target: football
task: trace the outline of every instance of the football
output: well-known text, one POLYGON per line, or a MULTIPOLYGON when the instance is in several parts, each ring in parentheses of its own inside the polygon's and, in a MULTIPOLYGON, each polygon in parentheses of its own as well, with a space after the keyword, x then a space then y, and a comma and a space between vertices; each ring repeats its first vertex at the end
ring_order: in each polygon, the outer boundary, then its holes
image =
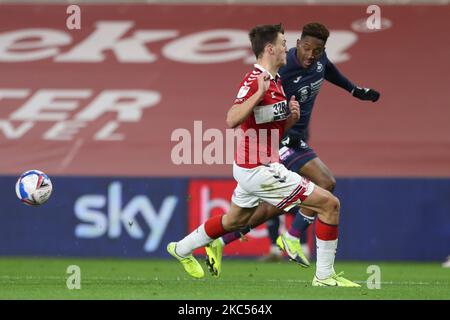
POLYGON ((25 172, 21 175, 17 181, 16 186, 16 193, 19 199, 25 204, 34 206, 44 204, 50 197, 53 189, 51 181, 49 177, 45 173, 38 170, 30 170, 25 172))

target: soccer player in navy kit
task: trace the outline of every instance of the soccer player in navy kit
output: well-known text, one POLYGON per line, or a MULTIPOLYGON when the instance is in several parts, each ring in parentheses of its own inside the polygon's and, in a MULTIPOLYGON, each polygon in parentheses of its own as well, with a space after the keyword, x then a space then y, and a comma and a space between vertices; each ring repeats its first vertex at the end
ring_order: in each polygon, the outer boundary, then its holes
MULTIPOLYGON (((335 186, 336 182, 330 170, 318 157, 314 151, 306 144, 309 124, 315 100, 322 84, 326 80, 344 89, 360 100, 366 100, 374 102, 379 99, 380 94, 376 90, 356 86, 340 73, 333 63, 329 61, 325 51, 325 45, 330 33, 325 26, 319 23, 308 23, 303 28, 301 38, 297 40, 297 46, 290 49, 287 55, 287 64, 279 70, 284 91, 288 97, 295 95, 296 99, 300 104, 300 120, 285 134, 280 151, 280 161, 290 170, 296 172, 323 188, 332 192, 335 186)), ((277 235, 280 213, 278 209, 263 202, 259 207, 249 223, 250 227, 239 232, 230 233, 215 241, 207 249, 207 262, 212 270, 211 264, 221 264, 222 246, 239 238, 253 228, 272 218, 271 225, 272 244, 276 243, 281 249, 287 253, 291 260, 295 261, 304 267, 309 267, 309 262, 302 250, 299 239, 301 235, 314 220, 316 215, 314 211, 306 208, 299 209, 289 230, 277 237, 272 235, 277 235)))

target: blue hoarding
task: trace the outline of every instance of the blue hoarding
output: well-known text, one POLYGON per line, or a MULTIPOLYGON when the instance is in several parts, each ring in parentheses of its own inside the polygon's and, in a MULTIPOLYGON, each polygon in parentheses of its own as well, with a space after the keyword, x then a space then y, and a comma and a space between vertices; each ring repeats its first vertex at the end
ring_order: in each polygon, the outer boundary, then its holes
POLYGON ((341 214, 339 236, 338 258, 347 259, 378 260, 444 260, 450 253, 450 179, 414 179, 410 178, 382 179, 371 179, 355 178, 351 179, 338 179, 335 193, 341 200, 341 214))
MULTIPOLYGON (((42 206, 30 207, 21 203, 14 194, 15 177, 0 177, 0 191, 2 195, 0 221, 0 255, 68 256, 107 257, 168 257, 165 249, 167 242, 183 238, 188 228, 188 178, 121 178, 89 177, 52 177, 54 189, 51 199, 42 206)), ((341 199, 341 218, 337 259, 342 260, 441 260, 450 254, 450 179, 407 179, 339 178, 335 194, 341 199)))

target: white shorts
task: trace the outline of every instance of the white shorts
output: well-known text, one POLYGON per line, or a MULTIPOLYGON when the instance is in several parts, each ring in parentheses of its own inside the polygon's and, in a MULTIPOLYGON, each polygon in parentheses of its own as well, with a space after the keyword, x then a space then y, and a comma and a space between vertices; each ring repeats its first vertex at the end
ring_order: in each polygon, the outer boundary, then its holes
POLYGON ((233 175, 238 184, 233 193, 232 200, 236 205, 242 208, 251 208, 257 206, 260 201, 264 201, 277 207, 285 211, 289 211, 293 207, 297 206, 309 196, 313 192, 315 185, 314 183, 296 173, 285 168, 283 164, 279 163, 272 163, 268 165, 263 165, 249 169, 241 167, 233 163, 233 175))

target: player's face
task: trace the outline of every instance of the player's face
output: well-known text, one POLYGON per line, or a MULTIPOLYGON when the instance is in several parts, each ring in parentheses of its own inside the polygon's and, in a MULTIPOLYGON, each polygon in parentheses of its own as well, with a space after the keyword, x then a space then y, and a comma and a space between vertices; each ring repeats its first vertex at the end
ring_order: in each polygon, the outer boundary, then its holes
POLYGON ((308 68, 319 59, 322 55, 325 49, 325 45, 323 40, 310 36, 306 36, 302 39, 297 39, 297 56, 300 62, 304 68, 308 68))
POLYGON ((275 61, 275 65, 279 67, 283 66, 288 62, 286 61, 287 53, 286 40, 284 34, 279 33, 277 38, 274 44, 272 44, 272 50, 275 61))

